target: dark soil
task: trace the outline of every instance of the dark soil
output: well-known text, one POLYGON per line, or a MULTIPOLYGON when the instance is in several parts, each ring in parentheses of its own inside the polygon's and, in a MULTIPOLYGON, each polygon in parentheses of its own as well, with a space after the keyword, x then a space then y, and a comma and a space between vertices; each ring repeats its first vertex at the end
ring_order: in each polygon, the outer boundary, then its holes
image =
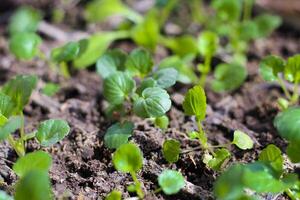
MULTIPOLYGON (((39 86, 48 80, 62 84, 62 90, 52 98, 47 97, 38 92, 33 94, 32 100, 25 110, 26 122, 28 131, 34 129, 39 121, 51 118, 61 118, 68 121, 72 129, 70 134, 61 142, 50 148, 42 149, 51 153, 53 157, 53 164, 50 172, 54 193, 57 198, 78 199, 103 199, 105 195, 114 189, 122 191, 124 198, 134 196, 126 191, 126 186, 133 182, 130 176, 116 171, 112 165, 111 158, 113 152, 105 148, 103 144, 103 136, 108 126, 112 123, 105 118, 103 107, 106 103, 103 99, 101 88, 101 78, 92 70, 84 70, 74 73, 71 79, 67 80, 59 77, 49 69, 43 61, 37 60, 26 62, 18 62, 9 54, 7 36, 0 35, 0 85, 16 74, 37 74, 41 79, 39 86)), ((281 87, 263 82, 258 75, 258 63, 261 57, 270 53, 287 57, 300 51, 299 39, 295 34, 287 35, 285 30, 279 30, 268 39, 258 41, 252 45, 249 54, 250 61, 247 67, 249 76, 245 84, 235 92, 222 94, 213 93, 207 86, 207 94, 209 107, 207 117, 204 123, 205 130, 212 142, 216 144, 229 142, 232 138, 234 130, 238 129, 246 132, 256 141, 254 150, 244 151, 232 147, 232 156, 228 164, 229 165, 233 162, 250 162, 255 159, 262 148, 272 143, 285 150, 286 143, 277 135, 272 123, 277 112, 276 99, 282 95, 281 87)), ((164 132, 154 127, 151 122, 133 116, 135 127, 134 136, 130 139, 140 146, 144 155, 144 167, 137 177, 142 181, 144 189, 147 193, 146 199, 213 199, 212 188, 215 180, 219 173, 209 169, 201 162, 202 151, 197 151, 182 155, 176 164, 168 164, 162 157, 161 148, 163 141, 168 138, 175 138, 181 141, 182 149, 197 147, 199 143, 187 139, 186 133, 196 128, 193 118, 185 117, 182 111, 181 104, 184 94, 190 86, 185 86, 178 84, 172 92, 173 107, 168 114, 170 118, 170 128, 164 132), (175 169, 182 172, 188 182, 187 186, 178 194, 170 197, 160 194, 150 193, 157 188, 157 175, 165 168, 175 169)), ((0 189, 12 192, 16 178, 11 168, 17 157, 11 148, 5 143, 0 143, 0 189)), ((26 148, 28 152, 41 148, 36 141, 31 141, 26 148)), ((126 41, 113 44, 127 50, 133 48, 132 44, 126 41)), ((47 41, 44 48, 55 45, 54 41, 47 41)), ((282 195, 276 199, 286 199, 282 195)))

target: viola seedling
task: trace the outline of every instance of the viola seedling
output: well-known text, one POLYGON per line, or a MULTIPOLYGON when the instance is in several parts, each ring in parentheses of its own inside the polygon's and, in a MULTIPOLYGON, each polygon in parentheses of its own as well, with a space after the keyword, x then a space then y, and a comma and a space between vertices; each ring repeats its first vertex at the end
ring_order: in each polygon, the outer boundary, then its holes
POLYGON ((173 170, 165 170, 159 175, 158 180, 158 182, 160 187, 155 191, 159 191, 161 190, 167 195, 172 195, 178 193, 185 185, 185 180, 181 173, 177 171, 173 170))
POLYGON ((230 152, 228 149, 229 145, 233 144, 242 149, 250 149, 253 147, 253 143, 250 137, 244 133, 240 131, 235 131, 233 142, 226 144, 214 146, 209 144, 207 136, 203 128, 202 123, 204 121, 206 114, 206 96, 204 91, 201 86, 195 86, 187 92, 184 99, 183 104, 183 108, 186 115, 195 117, 196 122, 198 129, 197 131, 193 131, 188 134, 191 139, 196 139, 200 142, 200 147, 204 150, 203 161, 208 166, 216 170, 220 170, 223 164, 230 156, 230 152))
POLYGON ((299 99, 298 89, 299 87, 298 85, 300 81, 300 55, 294 55, 296 56, 288 57, 287 61, 277 56, 268 56, 263 59, 260 64, 260 73, 262 77, 265 81, 272 82, 277 82, 281 87, 285 95, 285 100, 281 98, 277 101, 282 110, 287 109, 287 107, 297 104, 299 99), (284 81, 290 82, 290 83, 294 84, 294 88, 292 93, 288 90, 284 81))
POLYGON ((69 125, 64 120, 54 119, 47 120, 43 122, 39 125, 37 130, 31 133, 25 134, 25 122, 23 112, 24 108, 28 103, 32 92, 35 88, 38 80, 36 76, 28 75, 19 75, 14 78, 10 80, 1 88, 0 93, 0 140, 7 140, 19 156, 25 156, 25 151, 26 141, 35 137, 41 145, 46 147, 51 145, 61 140, 69 133, 70 129, 69 125), (19 129, 19 138, 15 138, 12 134, 17 131, 19 129))
POLYGON ((106 111, 121 121, 120 123, 114 125, 109 128, 104 138, 106 146, 110 148, 117 148, 122 144, 127 142, 133 131, 134 125, 127 126, 126 123, 131 125, 129 117, 133 114, 143 118, 150 118, 158 126, 164 129, 168 126, 168 120, 165 114, 171 108, 171 101, 166 89, 175 84, 177 79, 178 74, 176 70, 172 68, 165 68, 153 72, 153 62, 150 53, 142 49, 136 49, 128 55, 120 50, 116 50, 110 51, 103 55, 97 62, 97 72, 101 75, 104 80, 103 87, 103 93, 105 98, 109 103, 109 107, 106 111))

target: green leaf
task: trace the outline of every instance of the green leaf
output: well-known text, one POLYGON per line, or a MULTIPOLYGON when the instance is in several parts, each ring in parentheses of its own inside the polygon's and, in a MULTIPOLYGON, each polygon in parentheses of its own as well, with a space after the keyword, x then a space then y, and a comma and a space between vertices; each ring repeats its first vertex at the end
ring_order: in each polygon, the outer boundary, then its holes
POLYGON ((165 115, 163 115, 163 116, 155 118, 155 126, 156 126, 164 130, 168 128, 169 122, 169 118, 165 115))
POLYGON ((178 73, 178 77, 177 80, 182 83, 187 84, 189 84, 197 81, 198 79, 199 78, 195 75, 192 64, 191 63, 189 58, 188 61, 183 59, 178 56, 172 56, 164 59, 160 62, 158 67, 161 69, 166 68, 172 68, 176 69, 178 73))
POLYGON ((216 17, 222 21, 237 21, 240 17, 242 9, 242 1, 232 0, 213 0, 212 2, 212 6, 216 11, 216 17))
POLYGON ((141 150, 135 144, 131 143, 127 143, 120 146, 113 155, 113 163, 116 169, 121 172, 126 173, 130 173, 139 171, 142 168, 143 164, 143 156, 141 150))
POLYGON ((133 10, 130 9, 130 8, 123 4, 124 3, 120 0, 94 0, 90 2, 89 2, 85 8, 84 14, 85 18, 88 22, 101 22, 105 20, 109 17, 111 16, 118 15, 123 16, 135 22, 139 22, 141 20, 141 16, 133 10))
POLYGON ((153 61, 150 53, 147 51, 143 49, 138 48, 138 49, 133 50, 128 57, 125 64, 126 68, 133 76, 138 75, 138 76, 143 77, 149 74, 151 71, 153 67, 153 61))
POLYGON ((47 153, 43 151, 34 151, 36 152, 28 153, 24 156, 19 158, 13 166, 13 170, 20 178, 24 177, 27 173, 33 170, 39 170, 43 171, 48 172, 51 166, 52 160, 51 156, 47 153))
POLYGON ((137 88, 136 93, 140 95, 141 95, 143 91, 147 88, 153 87, 157 87, 157 81, 150 77, 148 78, 143 79, 139 87, 137 88))
POLYGON ((80 50, 80 46, 79 42, 70 42, 61 47, 55 48, 51 51, 51 59, 56 62, 58 63, 71 61, 75 59, 78 55, 80 50))
POLYGON ((15 106, 15 105, 10 97, 4 94, 0 91, 0 114, 6 117, 6 118, 10 117, 13 113, 15 106))
POLYGON ((215 170, 220 170, 224 162, 229 158, 231 154, 230 153, 227 149, 223 148, 219 149, 218 149, 214 152, 215 154, 212 159, 207 162, 209 163, 207 163, 209 167, 215 170))
POLYGON ((251 138, 245 133, 241 131, 237 130, 235 131, 234 132, 234 137, 232 143, 233 144, 234 144, 239 148, 243 150, 250 149, 254 148, 253 147, 253 142, 251 138))
POLYGON ((27 199, 34 200, 52 200, 53 198, 50 181, 49 177, 47 172, 38 170, 34 170, 29 172, 22 178, 17 182, 16 187, 14 199, 17 200, 29 200, 27 199))
POLYGON ((288 140, 289 141, 296 143, 299 145, 300 143, 300 136, 299 132, 300 128, 300 108, 298 107, 292 107, 282 112, 277 115, 274 121, 274 125, 278 132, 280 136, 288 140))
POLYGON ((266 37, 271 34, 274 30, 280 26, 282 22, 281 18, 277 16, 268 14, 264 14, 260 15, 255 18, 254 17, 254 22, 255 22, 258 28, 258 37, 266 37))
POLYGON ((163 68, 165 69, 161 69, 155 72, 152 77, 153 77, 154 80, 156 80, 157 86, 163 88, 168 88, 174 85, 176 82, 178 75, 178 71, 173 68, 163 68))
POLYGON ((180 152, 181 152, 180 143, 179 141, 174 139, 169 139, 171 140, 166 140, 163 144, 163 155, 166 160, 170 163, 174 163, 178 161, 180 152))
POLYGON ((206 105, 207 107, 206 101, 206 97, 204 89, 200 86, 194 86, 193 88, 189 89, 187 93, 185 95, 184 101, 182 106, 186 115, 195 116, 198 118, 196 119, 201 121, 205 119, 206 111, 206 105))
POLYGON ((8 120, 5 116, 0 113, 0 127, 4 126, 8 120))
POLYGON ((170 195, 178 193, 185 185, 185 180, 181 173, 177 171, 173 170, 165 170, 159 175, 158 180, 158 182, 160 186, 165 194, 170 195))
POLYGON ((218 49, 219 43, 219 39, 217 35, 213 32, 207 31, 203 31, 205 32, 202 32, 198 39, 198 48, 201 55, 205 57, 211 57, 215 54, 218 49))
POLYGON ((106 147, 112 149, 116 149, 123 144, 125 144, 128 142, 128 138, 133 135, 134 124, 131 122, 126 122, 122 124, 121 123, 117 123, 108 128, 105 134, 104 138, 104 142, 106 147))
POLYGON ((9 44, 9 48, 12 53, 19 59, 23 59, 27 60, 31 59, 36 56, 39 50, 38 47, 41 42, 41 39, 37 34, 28 32, 23 32, 25 33, 18 33, 13 35, 10 39, 9 44))
POLYGON ((243 83, 246 79, 247 77, 247 70, 242 66, 241 65, 232 63, 233 64, 219 64, 216 68, 214 72, 215 81, 214 79, 211 84, 212 89, 216 92, 220 92, 231 91, 238 89, 243 83))
POLYGON ((10 80, 3 86, 2 91, 5 94, 11 98, 12 102, 16 105, 15 110, 16 114, 22 112, 25 106, 29 101, 32 91, 36 88, 37 82, 38 80, 36 76, 32 75, 17 75, 17 76, 10 80))
POLYGON ((9 135, 13 133, 17 130, 21 128, 24 122, 24 121, 23 117, 17 116, 11 116, 6 123, 0 127, 0 141, 6 139, 9 135))
POLYGON ((17 10, 12 16, 10 19, 9 27, 8 27, 10 34, 22 33, 29 32, 36 32, 39 23, 42 17, 40 12, 30 7, 29 7, 25 6, 27 7, 22 7, 17 10))
POLYGON ((39 142, 41 145, 46 147, 50 146, 63 139, 69 133, 70 129, 70 128, 67 122, 63 120, 55 119, 51 119, 45 121, 40 124, 36 133, 36 137, 39 142))
POLYGON ((46 83, 43 88, 42 91, 42 93, 46 95, 51 97, 52 96, 54 95, 61 89, 59 84, 51 83, 46 83))
POLYGON ((121 200, 122 196, 122 193, 121 192, 117 190, 114 190, 108 194, 105 198, 105 200, 121 200))
POLYGON ((142 93, 141 97, 140 97, 134 102, 133 109, 135 114, 141 117, 148 118, 154 117, 154 118, 163 116, 171 107, 171 101, 167 91, 158 87, 152 87, 150 88, 146 88, 142 93))
POLYGON ((98 74, 100 74, 103 79, 104 77, 104 79, 118 71, 124 71, 125 69, 125 62, 127 58, 127 54, 121 50, 117 49, 106 52, 98 60, 96 65, 98 74))
POLYGON ((286 150, 287 152, 287 154, 290 159, 293 163, 299 163, 300 161, 300 151, 299 144, 295 142, 290 142, 286 150))
POLYGON ((132 39, 139 45, 151 49, 149 50, 154 50, 158 42, 160 34, 159 26, 158 13, 156 10, 151 10, 145 17, 143 21, 139 23, 132 29, 131 34, 132 39))
POLYGON ((300 54, 298 54, 294 56, 288 58, 285 68, 285 78, 290 81, 297 83, 299 83, 300 81, 300 54))
POLYGON ((197 54, 198 50, 197 43, 196 39, 193 36, 189 35, 185 35, 181 36, 172 38, 163 38, 163 40, 161 42, 167 47, 172 50, 173 53, 181 57, 184 57, 191 54, 193 55, 197 54))
POLYGON ((125 100, 133 91, 135 87, 135 82, 127 73, 123 72, 116 72, 116 73, 109 75, 106 79, 105 77, 103 86, 104 90, 104 95, 105 99, 111 103, 109 104, 122 104, 125 100))
POLYGON ((75 58, 73 62, 74 66, 78 69, 82 69, 87 67, 95 63, 99 57, 103 54, 114 40, 125 38, 129 37, 127 32, 119 31, 115 31, 117 32, 110 32, 98 33, 93 35, 86 39, 81 40, 79 41, 80 47, 79 55, 75 58))
POLYGON ((7 192, 1 191, 0 192, 0 200, 13 200, 13 198, 6 193, 7 192))
POLYGON ((275 172, 276 172, 277 178, 279 178, 283 172, 283 162, 284 162, 282 154, 280 149, 276 146, 272 144, 270 144, 264 149, 262 151, 259 156, 259 160, 267 165, 270 165, 275 172))
POLYGON ((254 21, 250 20, 246 20, 239 24, 238 29, 239 38, 244 41, 248 41, 257 38, 259 34, 258 31, 259 31, 257 25, 254 21))
POLYGON ((283 72, 284 70, 285 63, 283 59, 279 57, 275 56, 271 55, 273 56, 268 56, 263 59, 260 63, 260 66, 259 71, 262 77, 265 81, 276 81, 278 78, 278 73, 283 72))

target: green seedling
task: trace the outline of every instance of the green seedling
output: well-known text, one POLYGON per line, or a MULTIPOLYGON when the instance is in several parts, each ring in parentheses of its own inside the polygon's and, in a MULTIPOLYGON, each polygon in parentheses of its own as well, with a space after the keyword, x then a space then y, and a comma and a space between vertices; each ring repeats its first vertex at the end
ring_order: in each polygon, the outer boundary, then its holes
POLYGON ((41 92, 46 95, 52 97, 50 96, 54 96, 57 92, 58 93, 60 89, 60 85, 53 83, 50 82, 46 83, 42 89, 42 91, 41 92))
POLYGON ((153 63, 151 55, 146 51, 142 49, 136 49, 128 55, 119 50, 110 51, 103 55, 97 62, 97 72, 101 75, 104 80, 103 87, 103 92, 104 96, 109 103, 108 112, 121 121, 119 124, 116 124, 109 128, 104 138, 106 146, 110 148, 118 148, 121 144, 126 143, 133 131, 133 125, 127 121, 130 121, 129 117, 133 114, 143 118, 149 118, 153 120, 155 124, 164 129, 168 126, 168 120, 165 115, 171 106, 171 101, 166 89, 175 84, 177 79, 177 71, 172 68, 164 68, 153 72, 153 63))
POLYGON ((259 156, 259 160, 252 163, 246 164, 235 164, 227 169, 217 180, 214 186, 214 193, 217 199, 227 200, 232 199, 261 199, 260 195, 264 193, 270 193, 274 194, 284 192, 292 199, 297 199, 295 191, 293 189, 298 183, 298 178, 296 174, 285 172, 283 170, 283 157, 281 152, 279 148, 271 144, 264 149, 259 156), (251 197, 245 191, 245 189, 256 193, 256 195, 251 197))
POLYGON ((174 170, 165 170, 159 175, 158 180, 158 181, 160 188, 155 191, 159 191, 161 190, 167 195, 172 195, 178 193, 185 185, 185 180, 181 173, 174 170))
POLYGON ((130 173, 131 176, 134 182, 135 183, 129 186, 131 192, 136 192, 140 199, 143 199, 144 195, 141 182, 137 179, 137 175, 136 173, 142 168, 143 164, 143 156, 141 151, 136 145, 131 143, 127 143, 120 146, 113 155, 113 163, 116 169, 121 172, 126 173, 130 173))
POLYGON ((122 193, 121 192, 117 190, 114 190, 108 194, 105 198, 105 200, 121 200, 122 198, 122 193))
POLYGON ((164 141, 163 146, 163 155, 166 160, 170 163, 173 163, 177 162, 179 158, 179 154, 181 153, 180 142, 174 139, 172 139, 164 141))
MULTIPOLYGON (((208 166, 213 169, 217 170, 221 169, 223 164, 230 156, 230 152, 227 147, 232 144, 236 145, 239 149, 251 149, 253 146, 253 142, 250 137, 246 134, 240 131, 234 131, 234 138, 231 143, 214 146, 210 145, 208 141, 208 138, 203 128, 202 123, 204 121, 206 113, 206 98, 204 90, 201 86, 195 86, 187 92, 184 99, 183 106, 184 111, 186 115, 195 117, 196 122, 198 129, 197 131, 193 131, 189 133, 190 139, 196 139, 199 141, 201 149, 204 149, 203 162, 208 166)), ((189 150, 184 152, 190 152, 189 150)))
POLYGON ((275 82, 279 83, 285 95, 286 100, 282 99, 281 98, 278 102, 280 106, 283 110, 290 106, 294 105, 298 103, 299 96, 298 91, 298 86, 300 79, 299 72, 300 74, 300 55, 294 55, 296 56, 289 57, 286 61, 281 58, 277 56, 268 56, 263 59, 260 64, 260 73, 262 77, 265 81, 271 82, 275 82), (294 84, 294 89, 292 93, 287 89, 285 84, 284 81, 287 81, 293 84, 294 84))
POLYGON ((24 108, 28 103, 32 92, 35 88, 38 80, 37 77, 29 75, 19 75, 14 78, 10 80, 1 88, 0 93, 0 140, 7 140, 19 156, 25 156, 25 151, 26 141, 35 137, 42 146, 49 146, 61 140, 68 134, 70 129, 68 125, 64 120, 54 119, 47 120, 41 123, 36 131, 26 134, 25 131, 25 122, 23 112, 24 108), (17 131, 19 129, 19 138, 15 138, 12 134, 17 131))

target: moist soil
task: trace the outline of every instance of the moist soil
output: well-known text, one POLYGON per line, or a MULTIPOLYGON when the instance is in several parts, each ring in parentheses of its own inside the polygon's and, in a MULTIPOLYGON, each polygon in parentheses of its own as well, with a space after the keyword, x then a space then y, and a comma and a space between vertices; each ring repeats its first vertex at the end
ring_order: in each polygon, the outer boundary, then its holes
MULTIPOLYGON (((129 175, 117 172, 114 168, 111 161, 113 151, 104 147, 103 138, 105 131, 113 122, 106 118, 104 108, 107 104, 102 95, 102 81, 93 68, 74 72, 71 79, 64 79, 49 69, 46 62, 37 59, 29 62, 16 61, 14 57, 9 53, 7 35, 0 35, 0 85, 17 74, 37 74, 41 79, 38 85, 39 90, 48 81, 59 83, 62 87, 61 91, 53 97, 44 96, 38 91, 33 94, 29 105, 25 108, 26 126, 27 133, 35 128, 39 121, 51 118, 59 118, 67 120, 71 128, 70 134, 62 141, 49 148, 43 148, 35 141, 30 141, 27 147, 27 152, 41 149, 50 153, 53 157, 53 163, 50 173, 54 194, 57 199, 102 199, 113 189, 119 189, 123 194, 123 199, 136 196, 127 192, 126 187, 133 182, 129 175)), ((228 166, 235 162, 247 163, 255 160, 261 150, 269 144, 275 144, 284 150, 287 143, 279 137, 274 128, 272 122, 279 110, 275 101, 284 94, 278 85, 263 82, 258 74, 258 63, 263 56, 270 54, 276 54, 285 57, 298 53, 300 49, 299 36, 292 30, 283 28, 272 34, 268 39, 257 41, 251 45, 249 52, 248 72, 249 76, 241 88, 231 93, 217 94, 211 91, 209 82, 206 89, 208 105, 207 116, 204 122, 204 129, 212 144, 227 143, 232 140, 234 130, 242 130, 251 136, 255 142, 254 149, 243 151, 231 146, 232 156, 226 165, 228 166)), ((183 150, 194 148, 200 145, 196 142, 188 139, 187 133, 196 129, 194 119, 184 115, 181 105, 185 92, 193 85, 185 85, 177 84, 169 91, 174 105, 168 113, 170 120, 169 128, 164 132, 153 125, 151 121, 138 118, 133 116, 131 120, 135 123, 135 129, 131 140, 140 147, 144 155, 144 166, 138 176, 146 193, 146 199, 172 200, 181 199, 214 199, 212 191, 214 182, 220 173, 207 168, 201 161, 203 153, 199 150, 188 153, 182 154, 178 162, 174 164, 169 164, 163 159, 161 149, 163 141, 170 138, 179 139, 183 150), (158 187, 157 176, 165 168, 181 171, 187 181, 187 186, 177 194, 172 196, 151 193, 158 187)), ((5 142, 0 144, 0 189, 12 193, 16 177, 11 168, 17 157, 14 151, 5 142)), ((135 47, 130 41, 119 41, 112 46, 122 48, 127 51, 135 47)), ((276 196, 268 195, 265 199, 287 199, 284 195, 276 196)), ((47 40, 42 48, 55 46, 55 41, 47 40)), ((295 168, 291 164, 287 164, 285 168, 295 168)), ((157 55, 158 60, 163 56, 157 55)))

